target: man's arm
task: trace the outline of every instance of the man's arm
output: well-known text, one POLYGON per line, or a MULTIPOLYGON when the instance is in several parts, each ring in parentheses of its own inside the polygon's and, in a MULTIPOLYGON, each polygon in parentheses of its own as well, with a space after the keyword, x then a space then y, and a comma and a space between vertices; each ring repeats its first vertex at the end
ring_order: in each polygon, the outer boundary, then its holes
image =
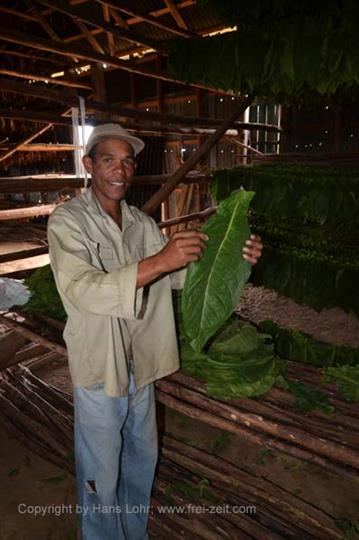
POLYGON ((138 265, 137 278, 137 288, 140 288, 156 279, 162 275, 185 267, 191 262, 199 261, 206 246, 206 242, 208 238, 205 234, 195 231, 183 231, 174 234, 163 248, 163 249, 156 254, 140 261, 138 265))

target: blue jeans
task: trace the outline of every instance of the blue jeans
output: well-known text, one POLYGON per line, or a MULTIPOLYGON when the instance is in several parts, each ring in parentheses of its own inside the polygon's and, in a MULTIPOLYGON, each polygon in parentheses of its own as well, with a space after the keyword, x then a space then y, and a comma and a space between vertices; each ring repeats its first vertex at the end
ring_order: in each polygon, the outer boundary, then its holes
POLYGON ((103 385, 95 385, 88 388, 74 387, 75 435, 75 453, 78 499, 77 513, 78 513, 82 540, 144 540, 148 538, 147 525, 151 493, 158 453, 157 428, 156 423, 154 389, 153 383, 136 392, 134 377, 131 372, 129 392, 128 396, 116 398, 107 396, 103 391, 103 385))

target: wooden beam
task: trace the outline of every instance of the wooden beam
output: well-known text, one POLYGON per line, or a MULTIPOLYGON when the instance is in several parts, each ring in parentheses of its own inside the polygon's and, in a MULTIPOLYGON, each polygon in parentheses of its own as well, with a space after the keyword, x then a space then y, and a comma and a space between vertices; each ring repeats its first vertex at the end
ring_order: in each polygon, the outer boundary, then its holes
POLYGON ((28 258, 48 253, 48 246, 41 246, 41 247, 26 249, 28 250, 23 250, 10 253, 7 253, 0 255, 0 264, 17 260, 22 259, 28 258))
MULTIPOLYGON (((54 123, 49 123, 39 130, 32 135, 27 137, 21 141, 13 148, 9 150, 0 156, 0 162, 6 159, 12 155, 19 149, 24 145, 25 145, 33 140, 48 130, 53 127, 54 123)), ((62 115, 67 115, 70 111, 69 110, 65 110, 62 115)))
POLYGON ((59 205, 53 204, 46 205, 41 205, 33 207, 21 208, 12 209, 6 210, 0 210, 0 221, 21 219, 25 219, 40 216, 48 215, 52 213, 52 211, 59 205))
POLYGON ((63 0, 39 0, 43 4, 52 7, 57 10, 70 16, 71 17, 93 25, 101 29, 106 32, 107 31, 121 38, 138 44, 139 43, 147 47, 164 52, 158 42, 141 36, 141 35, 129 30, 123 29, 120 30, 115 24, 109 22, 101 21, 95 16, 88 13, 72 7, 63 0))
POLYGON ((53 112, 38 111, 24 110, 18 110, 0 109, 0 118, 7 118, 17 120, 33 122, 38 123, 52 123, 56 125, 63 125, 72 126, 72 119, 65 117, 60 117, 61 113, 54 114, 53 112))
POLYGON ((164 0, 167 6, 170 11, 172 16, 176 22, 176 23, 179 27, 184 29, 188 29, 188 28, 182 16, 176 6, 176 5, 173 0, 164 0))
POLYGON ((38 21, 47 33, 52 40, 59 42, 62 40, 59 36, 53 29, 48 22, 37 6, 33 1, 34 0, 26 0, 26 2, 31 9, 35 14, 35 18, 36 17, 38 21))
POLYGON ((103 48, 93 35, 89 30, 84 22, 75 18, 74 17, 74 22, 78 27, 92 47, 95 51, 104 54, 105 52, 103 48))
POLYGON ((0 155, 0 162, 4 161, 6 159, 15 153, 19 148, 25 144, 30 142, 40 135, 49 130, 53 125, 54 124, 48 124, 30 136, 28 136, 24 138, 13 148, 0 155))
POLYGON ((0 75, 6 75, 25 79, 30 80, 34 80, 52 84, 56 84, 62 86, 74 88, 79 88, 91 90, 91 86, 90 85, 73 80, 73 81, 61 78, 56 78, 46 77, 30 73, 20 72, 11 70, 1 69, 0 67, 0 75))
POLYGON ((71 143, 35 143, 31 144, 25 143, 26 144, 17 145, 16 147, 17 151, 26 152, 62 152, 73 151, 74 149, 81 148, 81 146, 76 147, 71 143))
POLYGON ((59 66, 63 67, 63 61, 62 61, 57 58, 42 56, 38 56, 33 54, 27 53, 24 51, 18 51, 1 48, 0 53, 5 55, 21 57, 22 58, 29 58, 29 59, 38 61, 51 63, 56 65, 59 66))
POLYGON ((126 20, 124 19, 120 13, 113 9, 110 9, 109 11, 112 17, 116 23, 120 26, 124 28, 129 28, 129 25, 128 25, 126 20))
MULTIPOLYGON (((70 176, 59 177, 0 177, 0 193, 4 194, 13 193, 45 192, 50 191, 59 191, 84 187, 85 181, 84 177, 70 176)), ((136 176, 134 180, 136 186, 158 186, 168 181, 171 175, 156 175, 136 176)), ((187 175, 182 181, 185 183, 193 183, 200 184, 207 183, 211 180, 211 175, 205 174, 187 175)), ((91 183, 91 178, 88 182, 91 183)))
MULTIPOLYGON (((111 56, 115 56, 115 45, 113 33, 107 32, 107 36, 108 52, 111 56)), ((102 6, 104 19, 106 22, 110 22, 110 10, 108 6, 106 5, 102 6)))
MULTIPOLYGON (((165 125, 156 125, 153 123, 133 123, 121 120, 121 125, 130 131, 152 134, 163 133, 174 135, 179 135, 182 137, 191 137, 195 136, 202 137, 214 133, 214 128, 209 128, 205 129, 184 127, 179 125, 173 124, 171 126, 165 125)), ((52 123, 56 125, 63 125, 72 126, 72 120, 68 117, 62 117, 59 111, 57 115, 50 111, 49 112, 41 111, 0 109, 0 118, 8 118, 16 120, 26 121, 38 123, 52 123)), ((268 126, 264 124, 243 124, 245 129, 260 130, 268 131, 268 126)), ((194 120, 189 117, 182 117, 183 122, 194 120)), ((234 138, 235 134, 230 135, 227 131, 223 136, 234 138)), ((242 125, 240 122, 235 124, 236 128, 241 129, 242 125)), ((220 119, 216 120, 216 126, 220 124, 220 119)), ((167 115, 163 115, 166 123, 167 115)), ((111 110, 111 116, 115 115, 111 110)), ((87 117, 89 112, 87 109, 87 117)), ((210 123, 212 119, 208 119, 210 123)), ((204 122, 206 119, 202 119, 204 122)))
POLYGON ((38 18, 23 11, 19 11, 5 6, 0 5, 0 12, 8 13, 8 14, 16 16, 32 22, 38 22, 38 18))
MULTIPOLYGON (((103 66, 97 63, 93 63, 91 66, 91 79, 93 91, 93 96, 95 100, 105 103, 107 101, 106 96, 105 70, 103 66)), ((95 117, 98 122, 104 122, 110 120, 110 116, 108 112, 101 111, 103 112, 96 112, 95 117)))
POLYGON ((142 209, 142 210, 150 215, 154 213, 159 206, 171 193, 186 175, 210 150, 219 140, 229 127, 231 127, 238 117, 249 107, 253 100, 253 96, 248 96, 244 101, 237 105, 233 114, 227 119, 223 123, 203 144, 199 149, 199 150, 186 160, 184 164, 180 166, 162 188, 155 193, 145 204, 142 209))
POLYGON ((218 207, 211 207, 203 211, 190 214, 178 217, 179 218, 168 219, 158 223, 159 228, 165 228, 174 226, 191 221, 197 221, 195 220, 203 221, 212 215, 217 211, 218 207))
MULTIPOLYGON (((162 123, 175 123, 185 126, 192 126, 196 125, 217 127, 221 122, 221 120, 203 118, 187 117, 183 117, 171 114, 162 114, 155 112, 147 112, 142 110, 108 105, 105 103, 88 100, 86 102, 87 112, 104 112, 121 117, 143 119, 146 121, 154 121, 162 123)), ((0 79, 0 91, 29 95, 64 104, 69 107, 78 107, 78 98, 68 93, 49 89, 37 88, 32 85, 25 85, 5 79, 0 79)))
POLYGON ((141 19, 146 22, 161 29, 184 38, 189 38, 198 37, 196 34, 185 29, 181 28, 165 23, 158 18, 141 11, 134 7, 130 4, 124 4, 117 0, 95 0, 98 2, 105 4, 115 10, 119 10, 131 16, 141 19))

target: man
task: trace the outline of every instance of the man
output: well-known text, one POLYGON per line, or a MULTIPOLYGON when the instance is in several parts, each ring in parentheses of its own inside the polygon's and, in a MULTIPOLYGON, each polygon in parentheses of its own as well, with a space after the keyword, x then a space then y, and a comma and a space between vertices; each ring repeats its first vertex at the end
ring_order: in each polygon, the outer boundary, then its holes
MULTIPOLYGON (((153 382, 177 370, 179 365, 171 292, 179 276, 175 272, 200 258, 208 238, 197 230, 175 233, 167 243, 153 220, 136 208, 127 205, 124 196, 133 182, 136 165, 135 156, 144 148, 144 143, 117 124, 103 124, 95 128, 88 142, 83 162, 92 179, 92 187, 81 196, 56 209, 49 220, 48 233, 51 263, 58 289, 68 316, 64 336, 68 349, 69 365, 74 388, 75 434, 75 455, 81 531, 83 540, 138 540, 147 538, 148 509, 157 458, 157 436, 153 382)), ((252 237, 243 256, 254 265, 261 254, 262 246, 258 237, 252 237)))

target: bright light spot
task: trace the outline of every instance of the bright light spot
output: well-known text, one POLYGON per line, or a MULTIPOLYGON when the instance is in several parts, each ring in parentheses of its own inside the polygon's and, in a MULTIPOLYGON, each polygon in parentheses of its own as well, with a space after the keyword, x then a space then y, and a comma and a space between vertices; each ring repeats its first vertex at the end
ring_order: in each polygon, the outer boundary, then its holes
POLYGON ((350 138, 354 138, 354 134, 352 132, 350 135, 350 138))
POLYGON ((65 73, 63 72, 65 71, 61 71, 59 72, 55 72, 51 74, 51 78, 63 77, 65 73))
POLYGON ((103 68, 106 69, 108 67, 106 63, 103 63, 103 68))
POLYGON ((328 110, 329 108, 328 104, 326 107, 325 105, 325 109, 328 110))
POLYGON ((94 127, 89 125, 85 125, 84 128, 84 141, 83 139, 83 135, 82 126, 78 126, 78 132, 79 144, 82 146, 86 145, 87 142, 94 128, 94 127))
POLYGON ((324 133, 327 134, 328 134, 328 130, 325 130, 324 133))
POLYGON ((237 30, 237 26, 232 26, 234 27, 227 27, 221 30, 219 30, 208 33, 203 34, 203 36, 213 36, 226 33, 235 31, 237 30))
POLYGON ((220 101, 221 102, 225 101, 224 100, 221 96, 220 101))
POLYGON ((147 112, 151 111, 150 110, 147 106, 145 110, 147 111, 145 112, 147 112))
POLYGON ((191 100, 188 100, 187 103, 190 104, 191 102, 191 100))

